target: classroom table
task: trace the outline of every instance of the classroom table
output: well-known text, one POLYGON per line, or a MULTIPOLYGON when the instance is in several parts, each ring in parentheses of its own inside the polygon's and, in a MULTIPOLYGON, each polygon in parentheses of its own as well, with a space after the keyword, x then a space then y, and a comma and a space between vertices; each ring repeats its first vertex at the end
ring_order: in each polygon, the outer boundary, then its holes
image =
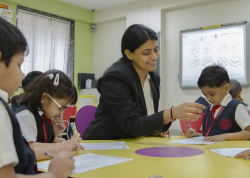
MULTIPOLYGON (((250 160, 234 159, 225 157, 213 152, 209 149, 230 148, 250 148, 250 141, 226 141, 209 145, 186 145, 167 142, 184 138, 184 136, 171 136, 171 138, 155 137, 144 137, 129 139, 122 139, 118 141, 124 141, 131 149, 113 150, 92 150, 80 151, 77 155, 88 153, 134 159, 131 161, 117 164, 78 174, 73 175, 70 177, 102 178, 147 178, 151 175, 161 175, 165 178, 167 177, 172 178, 183 178, 187 177, 198 178, 241 178, 250 177, 250 160), (143 156, 135 153, 136 150, 150 147, 186 147, 199 149, 204 151, 204 154, 196 156, 171 158, 161 157, 153 157, 143 156)), ((84 140, 83 143, 95 143, 116 142, 119 140, 84 140)))

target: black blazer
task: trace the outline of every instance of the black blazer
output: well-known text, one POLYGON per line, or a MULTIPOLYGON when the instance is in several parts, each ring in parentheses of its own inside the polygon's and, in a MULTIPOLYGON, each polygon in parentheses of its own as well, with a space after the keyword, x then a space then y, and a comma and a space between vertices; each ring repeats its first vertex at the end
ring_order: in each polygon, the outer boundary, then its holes
POLYGON ((102 80, 100 101, 95 114, 95 118, 91 122, 83 134, 82 139, 94 140, 97 139, 112 139, 131 138, 148 135, 165 131, 171 126, 171 122, 164 127, 163 122, 163 111, 158 112, 158 108, 160 93, 159 94, 160 79, 159 74, 155 72, 149 72, 152 92, 153 94, 153 99, 155 114, 147 117, 147 110, 141 82, 138 75, 133 66, 129 61, 121 60, 113 65, 103 76, 102 80))

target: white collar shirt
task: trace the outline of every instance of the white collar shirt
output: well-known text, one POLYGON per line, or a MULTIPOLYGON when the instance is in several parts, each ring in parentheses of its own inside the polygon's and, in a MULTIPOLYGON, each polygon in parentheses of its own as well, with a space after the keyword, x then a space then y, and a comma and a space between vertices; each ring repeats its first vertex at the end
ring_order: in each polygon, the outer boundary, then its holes
POLYGON ((142 84, 142 86, 145 100, 146 104, 147 111, 147 115, 151 115, 155 113, 154 109, 153 96, 152 92, 150 78, 150 76, 147 72, 146 78, 144 84, 144 88, 142 84))
MULTIPOLYGON (((248 126, 250 125, 250 118, 248 108, 246 107, 242 104, 238 104, 237 108, 236 106, 235 116, 235 120, 239 127, 243 130, 248 126)), ((214 116, 215 117, 217 117, 217 115, 222 107, 227 107, 228 103, 232 100, 232 96, 228 93, 223 99, 220 104, 221 106, 215 111, 214 116)), ((213 109, 214 105, 211 104, 210 111, 213 109)))
MULTIPOLYGON (((16 150, 13 137, 13 129, 9 114, 8 113, 3 103, 1 101, 0 103, 0 136, 1 134, 0 141, 0 145, 1 143, 0 150, 0 168, 2 168, 4 166, 11 164, 13 164, 13 166, 17 165, 19 161, 18 158, 16 151, 16 150)), ((0 89, 0 96, 7 104, 8 100, 8 93, 0 89)))

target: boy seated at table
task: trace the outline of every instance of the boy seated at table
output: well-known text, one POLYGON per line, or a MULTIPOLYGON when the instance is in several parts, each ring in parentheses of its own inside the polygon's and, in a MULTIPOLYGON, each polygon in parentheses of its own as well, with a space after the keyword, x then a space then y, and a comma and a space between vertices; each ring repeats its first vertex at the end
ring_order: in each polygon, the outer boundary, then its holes
POLYGON ((230 90, 229 92, 232 97, 237 100, 244 102, 244 101, 241 96, 242 94, 242 88, 241 84, 236 80, 232 79, 230 81, 230 90))
POLYGON ((221 66, 217 65, 214 65, 204 68, 198 80, 197 84, 201 91, 206 97, 206 99, 212 104, 206 108, 203 114, 202 129, 202 134, 198 133, 194 130, 188 129, 185 135, 186 137, 203 136, 207 137, 203 141, 213 141, 236 140, 244 140, 250 138, 250 117, 247 109, 242 103, 242 102, 235 99, 229 94, 230 86, 230 82, 228 74, 225 68, 221 66))
POLYGON ((250 113, 250 108, 245 102, 244 104, 244 99, 240 96, 242 96, 242 88, 241 84, 236 80, 232 79, 230 81, 230 89, 229 93, 232 97, 233 98, 242 102, 243 105, 247 107, 247 108, 250 113))

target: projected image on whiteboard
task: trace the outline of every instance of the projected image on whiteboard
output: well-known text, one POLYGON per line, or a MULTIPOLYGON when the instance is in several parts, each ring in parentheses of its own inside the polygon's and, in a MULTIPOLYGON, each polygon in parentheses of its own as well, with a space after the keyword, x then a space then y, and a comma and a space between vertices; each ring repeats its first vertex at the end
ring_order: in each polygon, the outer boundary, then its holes
POLYGON ((182 72, 182 85, 192 86, 197 86, 197 81, 201 73, 204 68, 213 64, 219 64, 225 67, 229 74, 230 78, 235 79, 243 83, 246 82, 245 61, 245 25, 240 25, 236 26, 230 26, 204 30, 188 31, 182 33, 182 72))

